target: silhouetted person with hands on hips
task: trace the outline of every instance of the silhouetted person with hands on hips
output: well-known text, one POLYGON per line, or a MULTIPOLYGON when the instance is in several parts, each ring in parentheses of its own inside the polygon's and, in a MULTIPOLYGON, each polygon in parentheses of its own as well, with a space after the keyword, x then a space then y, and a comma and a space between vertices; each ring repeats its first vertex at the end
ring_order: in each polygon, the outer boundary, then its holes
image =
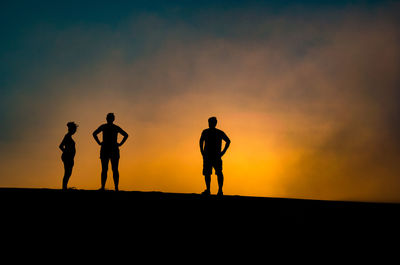
POLYGON ((77 125, 73 122, 68 122, 67 124, 68 130, 67 134, 64 137, 59 147, 61 149, 62 153, 61 159, 62 159, 64 166, 64 175, 62 183, 62 188, 63 190, 67 190, 67 185, 71 175, 74 164, 74 159, 76 152, 75 143, 73 139, 72 140, 72 135, 75 134, 75 133, 77 129, 77 125))
POLYGON ((100 190, 104 190, 107 178, 108 165, 110 160, 113 173, 113 177, 115 186, 115 190, 118 191, 119 177, 118 167, 120 155, 119 146, 123 145, 128 138, 128 134, 117 125, 113 124, 115 117, 113 113, 108 113, 106 119, 107 123, 102 125, 97 129, 93 132, 93 136, 97 143, 101 145, 100 156, 102 168, 101 177, 101 186, 100 190), (102 132, 103 134, 103 140, 101 143, 97 135, 102 132), (122 141, 118 144, 118 133, 124 136, 123 137, 122 141))
POLYGON ((216 117, 212 117, 208 119, 209 127, 208 129, 203 130, 200 140, 200 150, 203 157, 203 174, 205 178, 206 190, 202 194, 206 195, 210 195, 210 189, 212 169, 213 167, 217 176, 218 184, 219 189, 217 195, 222 196, 223 194, 222 189, 223 185, 222 160, 221 158, 225 153, 229 147, 231 141, 223 131, 216 129, 217 121, 216 117), (226 142, 223 150, 221 152, 222 143, 222 139, 226 142))

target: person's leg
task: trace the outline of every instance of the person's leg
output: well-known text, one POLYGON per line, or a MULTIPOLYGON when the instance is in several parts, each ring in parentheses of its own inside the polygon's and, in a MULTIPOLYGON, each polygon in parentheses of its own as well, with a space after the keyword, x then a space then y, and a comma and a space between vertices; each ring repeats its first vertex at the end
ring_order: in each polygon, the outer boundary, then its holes
POLYGON ((223 191, 222 190, 223 186, 224 178, 222 171, 222 160, 220 159, 216 159, 214 162, 213 167, 214 165, 216 176, 217 174, 218 188, 218 195, 223 195, 223 191))
POLYGON ((109 160, 108 158, 101 158, 102 171, 101 172, 101 190, 104 190, 105 188, 105 184, 106 184, 108 168, 109 160))
POLYGON ((115 186, 115 190, 118 191, 119 179, 119 173, 118 169, 119 163, 119 157, 115 157, 111 159, 111 164, 113 173, 113 177, 115 186))
POLYGON ((208 193, 209 195, 210 191, 211 177, 211 175, 205 175, 204 178, 205 176, 206 190, 205 189, 204 193, 208 193))
POLYGON ((218 195, 223 195, 223 191, 222 191, 224 179, 223 174, 222 172, 218 172, 217 174, 218 186, 219 187, 218 191, 218 195))
POLYGON ((64 174, 62 186, 63 190, 65 190, 67 189, 67 185, 70 177, 72 173, 73 163, 73 162, 65 160, 64 162, 63 160, 64 166, 64 174))
POLYGON ((203 173, 205 181, 206 186, 206 190, 202 193, 207 195, 210 194, 211 175, 212 173, 212 166, 209 159, 207 157, 203 157, 203 173))

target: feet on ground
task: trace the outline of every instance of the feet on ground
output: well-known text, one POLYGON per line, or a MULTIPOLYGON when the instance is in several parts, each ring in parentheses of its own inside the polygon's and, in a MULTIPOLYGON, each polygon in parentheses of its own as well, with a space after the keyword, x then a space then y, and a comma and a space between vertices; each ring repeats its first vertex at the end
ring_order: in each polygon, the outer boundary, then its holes
POLYGON ((207 190, 205 190, 200 194, 205 195, 210 195, 210 191, 206 189, 207 190))
POLYGON ((217 196, 223 196, 223 194, 222 190, 219 190, 217 194, 217 196))

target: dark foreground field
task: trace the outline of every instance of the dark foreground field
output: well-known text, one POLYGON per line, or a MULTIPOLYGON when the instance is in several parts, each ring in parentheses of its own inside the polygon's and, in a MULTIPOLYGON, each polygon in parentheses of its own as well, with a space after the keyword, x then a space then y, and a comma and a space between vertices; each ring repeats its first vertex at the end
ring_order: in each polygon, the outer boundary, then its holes
POLYGON ((277 238, 301 245, 308 239, 319 245, 337 238, 345 244, 352 240, 371 242, 376 235, 383 240, 397 239, 400 223, 400 204, 349 202, 232 196, 217 197, 213 196, 206 197, 196 194, 178 194, 155 192, 122 191, 118 192, 110 191, 72 190, 66 191, 47 189, 22 189, 0 188, 0 198, 2 205, 1 223, 4 235, 9 234, 8 240, 16 240, 17 244, 31 240, 39 244, 37 239, 44 239, 49 244, 57 245, 61 242, 71 242, 72 249, 78 244, 92 246, 95 242, 109 246, 123 243, 125 247, 138 244, 153 248, 169 248, 179 241, 180 247, 192 248, 194 242, 207 242, 205 246, 222 244, 247 245, 254 243, 261 247, 266 242, 274 242, 277 238))
POLYGON ((246 224, 261 228, 265 225, 271 224, 281 227, 328 227, 355 228, 359 226, 368 226, 372 229, 377 229, 381 226, 390 227, 395 227, 400 224, 400 204, 310 200, 279 198, 232 196, 218 197, 214 195, 208 196, 197 194, 185 194, 154 192, 122 191, 72 190, 65 191, 53 189, 34 189, 0 188, 0 197, 3 207, 3 221, 12 222, 22 220, 26 223, 36 223, 42 226, 53 221, 71 226, 91 220, 97 220, 93 225, 99 225, 103 222, 117 222, 122 226, 134 226, 140 224, 146 227, 153 225, 157 226, 168 224, 175 226, 180 223, 187 225, 191 223, 198 223, 203 226, 218 225, 224 226, 246 224))

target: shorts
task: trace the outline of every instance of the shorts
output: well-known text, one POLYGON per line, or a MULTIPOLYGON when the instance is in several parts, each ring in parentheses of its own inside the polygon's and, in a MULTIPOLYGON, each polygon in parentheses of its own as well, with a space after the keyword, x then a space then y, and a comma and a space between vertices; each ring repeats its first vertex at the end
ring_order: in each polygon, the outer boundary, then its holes
POLYGON ((204 176, 211 175, 212 173, 212 168, 214 168, 216 176, 217 175, 222 174, 222 161, 221 157, 203 157, 203 174, 204 176))
POLYGON ((119 159, 120 157, 120 155, 119 148, 106 148, 102 147, 100 151, 100 159, 119 159))

